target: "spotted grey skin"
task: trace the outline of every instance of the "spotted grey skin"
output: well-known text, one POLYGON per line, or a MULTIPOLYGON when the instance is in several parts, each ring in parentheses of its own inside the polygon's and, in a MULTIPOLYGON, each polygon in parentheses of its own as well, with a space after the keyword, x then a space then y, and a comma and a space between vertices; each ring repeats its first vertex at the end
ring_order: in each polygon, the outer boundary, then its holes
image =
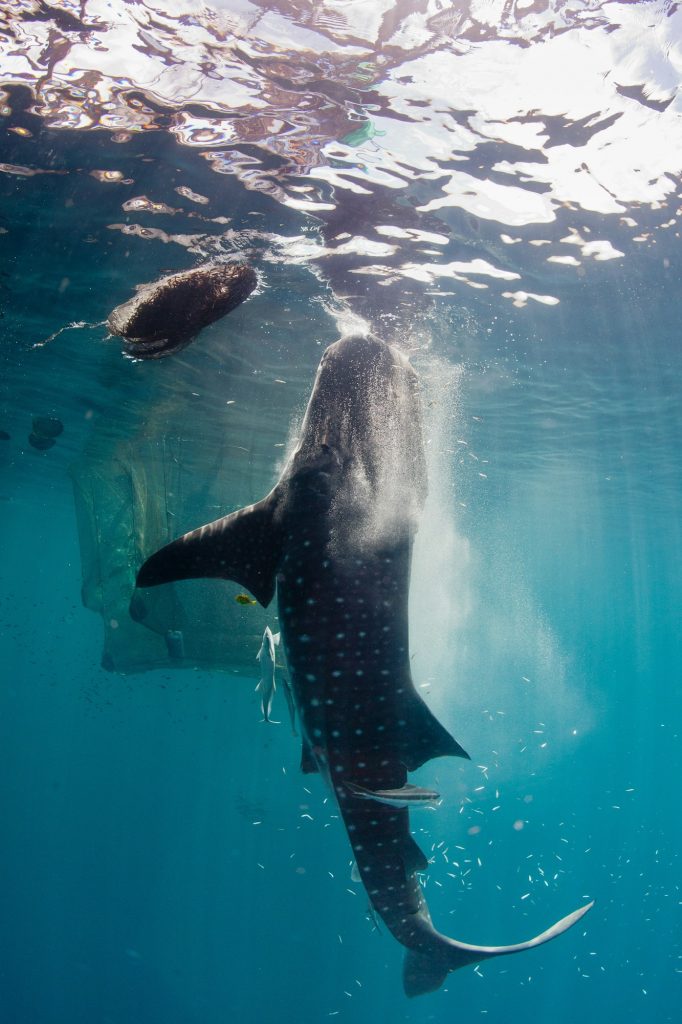
POLYGON ((188 345, 202 329, 230 312, 248 297, 257 285, 257 275, 249 265, 241 262, 208 264, 164 277, 154 282, 138 286, 136 296, 112 310, 106 322, 111 334, 123 337, 126 351, 131 356, 141 359, 157 359, 176 353, 188 345))
POLYGON ((374 792, 404 789, 409 771, 440 755, 468 756, 431 713, 413 686, 410 669, 408 633, 408 594, 413 540, 427 490, 417 377, 400 353, 374 338, 354 337, 335 342, 323 355, 301 430, 299 443, 275 488, 260 502, 183 536, 151 557, 140 569, 136 585, 143 587, 188 577, 213 576, 235 580, 267 607, 276 589, 281 630, 303 737, 302 770, 321 772, 333 789, 371 905, 407 952, 403 980, 408 996, 435 990, 451 970, 495 956, 516 952, 546 942, 574 924, 590 908, 584 906, 529 942, 499 947, 474 946, 450 939, 434 929, 416 873, 426 870, 427 860, 411 836, 408 809, 367 799, 352 788, 374 792))

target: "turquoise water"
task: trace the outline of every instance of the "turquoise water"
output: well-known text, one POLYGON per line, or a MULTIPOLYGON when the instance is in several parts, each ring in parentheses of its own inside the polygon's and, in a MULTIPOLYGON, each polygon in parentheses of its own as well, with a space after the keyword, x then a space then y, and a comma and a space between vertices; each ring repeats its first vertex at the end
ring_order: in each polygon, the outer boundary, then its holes
MULTIPOLYGON (((251 1022, 486 1020, 676 1022, 682 973, 679 870, 681 519, 682 454, 677 76, 678 18, 656 5, 585 5, 577 26, 563 8, 528 7, 528 21, 477 14, 446 29, 425 4, 431 49, 402 9, 396 15, 405 38, 362 24, 343 30, 356 5, 318 5, 328 19, 315 24, 311 5, 280 6, 221 3, 212 10, 230 21, 212 50, 197 27, 212 23, 201 5, 174 3, 175 82, 142 73, 171 35, 171 16, 122 3, 112 6, 141 33, 116 104, 99 109, 87 92, 117 81, 101 49, 106 33, 54 23, 73 50, 51 73, 59 101, 15 62, 21 49, 48 65, 50 17, 70 5, 53 3, 34 21, 17 4, 0 63, 7 94, 0 145, 1 363, 0 385, 1 559, 0 874, 0 1020, 13 1024, 211 1024, 236 1016, 251 1022), (349 842, 322 780, 299 772, 300 750, 278 691, 274 726, 260 723, 256 657, 267 612, 234 604, 235 586, 214 581, 191 585, 182 623, 188 635, 217 607, 200 643, 217 664, 172 662, 158 634, 118 618, 146 548, 121 478, 141 480, 137 509, 163 510, 166 539, 261 497, 272 484, 296 433, 323 349, 357 318, 410 354, 423 386, 430 492, 415 550, 410 597, 414 681, 436 714, 471 754, 472 762, 431 761, 413 777, 444 794, 438 811, 413 814, 413 834, 432 861, 424 888, 435 924, 448 935, 476 943, 517 942, 591 899, 597 904, 577 927, 544 948, 453 973, 439 992, 408 1002, 401 987, 402 951, 383 925, 373 926, 362 887, 351 880, 349 842), (129 360, 101 325, 54 333, 72 322, 98 324, 141 283, 220 255, 239 254, 258 269, 259 292, 177 355, 157 362, 129 360), (585 61, 568 97, 590 94, 599 46, 610 39, 616 91, 571 112, 556 83, 506 113, 490 105, 499 68, 575 38, 585 61), (416 56, 480 58, 480 74, 434 94, 434 71, 415 71, 416 56), (53 447, 40 452, 27 442, 35 416, 57 416, 65 426, 53 447), (598 201, 563 178, 557 152, 605 183, 598 201), (99 504, 89 520, 74 498, 74 466, 97 491, 99 504), (137 132, 133 84, 146 96, 159 121, 137 132), (203 48, 225 61, 218 76, 189 51, 192 25, 203 48), (215 75, 232 84, 233 120, 223 110, 215 75), (283 80, 297 85, 298 119, 285 111, 283 80), (447 121, 476 127, 476 142, 445 130, 447 121), (230 151, 228 174, 203 154, 230 151), (92 611, 92 579, 106 596, 102 612, 92 611), (88 81, 81 45, 102 69, 88 81), (85 521, 100 541, 96 553, 84 543, 85 521), (453 178, 452 187, 432 173, 435 158, 453 178), (168 209, 123 204, 141 196, 168 209), (344 143, 354 122, 366 135, 344 143)), ((92 5, 88 24, 115 17, 92 5)))

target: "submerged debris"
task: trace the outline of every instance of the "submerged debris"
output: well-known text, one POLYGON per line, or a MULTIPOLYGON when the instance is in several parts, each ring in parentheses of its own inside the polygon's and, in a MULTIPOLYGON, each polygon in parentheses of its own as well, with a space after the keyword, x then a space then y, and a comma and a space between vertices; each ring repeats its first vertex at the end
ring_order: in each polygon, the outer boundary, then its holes
POLYGON ((106 322, 111 334, 123 337, 127 354, 140 359, 156 359, 175 353, 189 344, 203 328, 228 314, 249 296, 258 283, 256 273, 248 264, 232 262, 205 265, 191 270, 169 275, 155 282, 138 286, 136 296, 112 310, 106 322))
POLYGON ((248 606, 257 604, 257 601, 252 598, 246 593, 241 593, 235 596, 235 601, 241 605, 248 606))
POLYGON ((32 433, 28 437, 28 441, 31 446, 40 451, 44 451, 54 446, 55 442, 54 438, 45 437, 32 433))
POLYGON ((165 635, 167 649, 170 657, 177 660, 185 658, 184 639, 183 631, 176 629, 168 629, 165 635))
POLYGON ((0 440, 7 441, 9 441, 11 438, 10 434, 6 431, 4 430, 0 430, 0 440))
POLYGON ((28 438, 29 444, 36 449, 40 451, 45 451, 54 446, 56 438, 63 432, 64 428, 63 423, 55 417, 47 416, 38 416, 33 418, 32 425, 32 431, 28 438))
POLYGON ((46 438, 56 438, 63 432, 64 428, 63 424, 58 418, 47 416, 33 417, 32 426, 34 434, 46 438))

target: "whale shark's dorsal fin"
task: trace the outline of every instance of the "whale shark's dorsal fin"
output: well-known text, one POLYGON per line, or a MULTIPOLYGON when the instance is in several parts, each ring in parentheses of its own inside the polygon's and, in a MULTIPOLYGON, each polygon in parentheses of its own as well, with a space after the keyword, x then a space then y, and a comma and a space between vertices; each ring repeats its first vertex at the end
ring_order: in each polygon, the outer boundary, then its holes
POLYGON ((469 760, 469 755, 434 716, 421 698, 411 686, 405 687, 402 699, 396 702, 399 711, 407 726, 397 730, 395 737, 402 761, 411 772, 431 759, 443 756, 458 756, 469 760))
POLYGON ((275 577, 281 553, 281 532, 277 524, 275 515, 278 493, 276 489, 261 501, 188 533, 158 551, 145 562, 138 573, 136 587, 147 587, 182 579, 212 577, 232 580, 251 592, 264 608, 271 602, 275 589, 275 577))

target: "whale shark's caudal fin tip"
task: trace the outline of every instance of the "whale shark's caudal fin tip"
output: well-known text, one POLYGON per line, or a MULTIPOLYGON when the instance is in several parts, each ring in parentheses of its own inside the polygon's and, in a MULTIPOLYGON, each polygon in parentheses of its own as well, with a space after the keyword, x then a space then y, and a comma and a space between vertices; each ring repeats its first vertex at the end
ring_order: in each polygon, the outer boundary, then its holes
POLYGON ((594 905, 594 900, 558 921, 547 930, 527 941, 507 946, 478 946, 460 942, 436 934, 433 948, 427 952, 409 949, 405 956, 403 972, 404 991, 409 998, 437 990, 449 973, 462 967, 499 956, 509 955, 539 946, 555 938, 575 925, 594 905))

